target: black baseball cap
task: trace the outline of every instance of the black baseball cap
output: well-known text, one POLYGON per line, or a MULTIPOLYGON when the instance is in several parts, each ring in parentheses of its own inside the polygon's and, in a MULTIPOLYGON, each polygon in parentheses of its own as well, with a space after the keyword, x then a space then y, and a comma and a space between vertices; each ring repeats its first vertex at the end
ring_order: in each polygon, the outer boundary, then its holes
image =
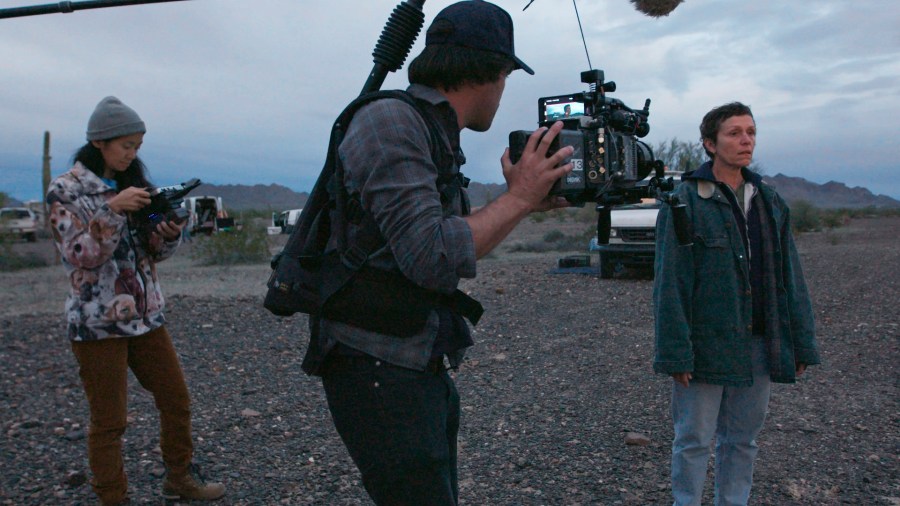
POLYGON ((533 75, 534 71, 514 54, 513 25, 510 15, 503 9, 491 3, 481 0, 465 0, 453 4, 440 11, 434 19, 426 34, 426 46, 445 44, 493 52, 509 56, 514 62, 517 69, 521 69, 533 75))

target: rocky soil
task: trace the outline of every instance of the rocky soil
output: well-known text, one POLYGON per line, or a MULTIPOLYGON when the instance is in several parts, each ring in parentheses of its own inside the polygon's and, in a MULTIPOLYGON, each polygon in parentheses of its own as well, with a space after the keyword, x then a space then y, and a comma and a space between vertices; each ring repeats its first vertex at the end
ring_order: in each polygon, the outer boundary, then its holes
MULTIPOLYGON (((461 505, 653 505, 670 503, 668 468, 672 432, 668 409, 670 379, 652 373, 651 284, 648 273, 622 272, 613 280, 599 280, 596 274, 552 274, 560 253, 516 255, 501 253, 479 263, 479 276, 464 285, 487 309, 466 363, 455 375, 463 406, 460 455, 461 505)), ((860 219, 832 232, 802 235, 798 243, 813 298, 824 364, 810 369, 797 384, 775 386, 756 470, 752 505, 900 505, 900 308, 900 218, 860 219)), ((210 478, 226 482, 228 494, 219 504, 250 505, 370 505, 354 467, 333 428, 318 380, 306 377, 299 367, 308 337, 305 317, 275 318, 260 306, 268 267, 199 268, 184 254, 159 267, 169 298, 169 327, 181 357, 193 398, 196 459, 210 478)), ((95 505, 89 485, 85 437, 89 416, 74 360, 63 335, 61 287, 65 285, 59 266, 0 275, 0 505, 95 505)), ((134 504, 160 504, 162 466, 158 448, 158 421, 151 397, 132 379, 125 457, 134 504)), ((526 224, 508 242, 538 237, 558 223, 526 224)))

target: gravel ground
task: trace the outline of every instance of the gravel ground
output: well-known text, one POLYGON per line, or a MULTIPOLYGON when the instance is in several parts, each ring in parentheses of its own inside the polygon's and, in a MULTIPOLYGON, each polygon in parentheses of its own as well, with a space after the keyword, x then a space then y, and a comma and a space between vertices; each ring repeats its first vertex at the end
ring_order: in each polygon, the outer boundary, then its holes
MULTIPOLYGON (((456 377, 463 408, 460 453, 461 505, 653 505, 669 503, 668 465, 672 433, 668 410, 670 380, 652 373, 651 281, 646 273, 624 272, 612 280, 599 280, 596 275, 550 273, 559 254, 499 255, 479 263, 479 276, 464 285, 488 310, 476 333, 476 344, 456 377)), ((196 459, 210 478, 226 482, 229 494, 218 504, 265 505, 370 505, 355 469, 332 426, 318 380, 306 377, 299 367, 308 337, 305 317, 276 318, 260 306, 268 267, 197 268, 183 255, 160 265, 163 284, 169 295, 169 327, 181 357, 193 398, 196 459)), ((814 302, 824 364, 811 369, 796 385, 776 385, 761 438, 752 505, 900 505, 900 416, 898 362, 900 218, 859 219, 833 232, 802 235, 798 243, 814 302)), ((60 268, 54 267, 0 275, 0 505, 93 505, 86 456, 87 409, 74 359, 63 336, 60 268)), ((151 398, 132 378, 125 455, 134 504, 160 504, 162 466, 158 448, 158 422, 151 398)), ((558 226, 526 223, 508 243, 558 226)))

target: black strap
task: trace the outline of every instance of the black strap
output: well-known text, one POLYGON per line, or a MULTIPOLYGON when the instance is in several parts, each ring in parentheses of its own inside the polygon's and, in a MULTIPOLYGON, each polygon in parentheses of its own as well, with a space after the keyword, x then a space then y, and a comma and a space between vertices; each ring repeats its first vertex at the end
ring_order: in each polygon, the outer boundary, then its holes
MULTIPOLYGON (((361 267, 370 254, 384 246, 385 240, 373 218, 363 208, 357 197, 347 196, 343 181, 343 166, 336 169, 334 195, 342 222, 334 224, 346 230, 346 223, 360 223, 360 229, 355 238, 355 244, 347 244, 345 240, 341 245, 342 263, 350 269, 357 270, 361 267), (337 200, 340 195, 344 197, 344 203, 337 200)), ((461 173, 448 174, 446 169, 453 161, 453 154, 448 152, 448 147, 440 133, 441 128, 433 114, 425 108, 427 104, 422 104, 407 92, 395 90, 388 90, 362 96, 347 107, 353 112, 363 105, 380 98, 392 98, 400 100, 412 106, 427 124, 432 146, 432 159, 438 167, 439 174, 437 184, 441 197, 442 204, 449 202, 467 183, 461 173), (359 106, 355 106, 356 102, 361 102, 359 106)), ((335 163, 342 165, 339 157, 335 154, 335 163)), ((344 118, 346 111, 340 116, 349 124, 349 118, 344 118)))
MULTIPOLYGON (((315 250, 320 254, 324 248, 324 243, 308 240, 309 233, 320 219, 327 217, 329 209, 336 209, 340 219, 342 212, 334 197, 340 195, 343 185, 342 178, 336 178, 336 170, 339 164, 338 147, 343 139, 345 127, 358 109, 369 102, 383 98, 398 98, 405 101, 412 100, 406 92, 388 90, 371 93, 358 97, 345 108, 333 124, 325 162, 301 214, 282 252, 272 259, 273 269, 281 256, 298 258, 304 254, 304 247, 315 250)), ((337 223, 336 226, 343 227, 343 223, 337 223)), ((328 225, 324 229, 331 229, 328 225)))
MULTIPOLYGON (((338 165, 331 190, 334 197, 342 195, 347 199, 338 207, 344 211, 338 213, 344 223, 334 225, 346 228, 346 223, 357 223, 361 227, 352 244, 345 243, 341 255, 341 266, 327 283, 328 287, 323 294, 325 300, 338 291, 363 267, 369 255, 383 246, 385 241, 372 215, 364 210, 357 196, 347 196, 343 181, 343 169, 338 165)), ((362 97, 347 107, 351 114, 364 104, 382 98, 392 98, 400 100, 412 106, 427 124, 432 146, 432 158, 438 168, 439 173, 437 184, 443 205, 447 204, 468 185, 468 179, 458 172, 451 175, 447 169, 450 164, 454 163, 454 157, 441 134, 441 128, 433 114, 408 93, 396 91, 384 91, 362 97)), ((474 326, 485 311, 480 303, 457 289, 452 295, 435 295, 434 301, 466 317, 474 326)), ((334 160, 337 165, 342 164, 336 152, 338 146, 343 137, 343 132, 339 138, 334 139, 334 160)), ((349 124, 350 115, 346 112, 341 114, 342 128, 349 124)), ((463 213, 468 214, 467 205, 463 213)))
MULTIPOLYGON (((447 168, 455 159, 443 137, 437 119, 426 109, 432 106, 420 103, 406 91, 390 90, 370 93, 359 97, 347 106, 333 125, 326 161, 301 215, 284 248, 272 261, 273 277, 282 258, 297 259, 301 265, 311 261, 328 274, 321 277, 319 304, 326 305, 329 299, 349 283, 363 267, 370 254, 383 246, 385 241, 373 217, 363 209, 358 200, 348 196, 343 181, 343 168, 338 155, 338 147, 343 139, 346 127, 359 108, 375 100, 386 98, 398 99, 414 107, 427 124, 432 143, 432 157, 439 170, 437 185, 444 206, 469 183, 460 173, 449 174, 447 168), (337 255, 325 252, 332 230, 335 226, 340 228, 337 255), (352 245, 348 245, 346 239, 346 224, 353 222, 361 226, 352 245)), ((410 290, 419 299, 426 299, 457 312, 475 324, 484 312, 480 303, 458 290, 453 295, 445 295, 419 288, 410 290)), ((378 275, 397 276, 396 287, 412 283, 401 275, 385 271, 378 275)), ((462 198, 463 214, 468 214, 467 200, 462 198)), ((276 283, 276 289, 283 285, 276 283)))

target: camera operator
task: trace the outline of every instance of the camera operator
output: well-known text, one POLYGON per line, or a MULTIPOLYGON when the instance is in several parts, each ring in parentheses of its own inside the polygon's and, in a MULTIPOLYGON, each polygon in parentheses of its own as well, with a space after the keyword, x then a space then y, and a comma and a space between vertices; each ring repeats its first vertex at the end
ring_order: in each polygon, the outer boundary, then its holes
MULTIPOLYGON (((483 132, 491 126, 509 74, 517 69, 534 72, 514 55, 512 19, 501 7, 479 0, 452 3, 438 14, 427 31, 425 49, 410 63, 408 92, 417 100, 418 108, 398 99, 381 99, 364 106, 355 115, 339 148, 347 191, 375 221, 386 245, 369 256, 366 266, 398 273, 419 286, 443 295, 454 292, 461 278, 474 278, 476 259, 488 254, 530 212, 566 206, 565 200, 547 197, 553 182, 571 170, 570 164, 558 166, 573 150, 566 146, 547 159, 547 147, 562 127, 561 123, 533 134, 519 163, 511 163, 508 148, 500 161, 509 190, 492 202, 469 215, 467 194, 460 183, 441 193, 436 182, 449 171, 460 182, 459 166, 466 162, 459 144, 462 128, 483 132), (432 116, 449 155, 439 167, 433 159, 429 125, 417 109, 432 116)), ((311 340, 303 370, 321 376, 335 426, 361 473, 364 486, 377 505, 456 505, 458 500, 457 467, 457 434, 460 420, 459 397, 444 363, 455 369, 467 348, 473 344, 468 325, 455 310, 439 306, 431 311, 424 327, 407 337, 383 334, 325 318, 311 318, 311 340)), ((360 227, 350 222, 346 231, 350 240, 360 232, 360 227)), ((332 242, 342 231, 332 230, 332 242)))
POLYGON ((674 435, 672 462, 672 489, 676 505, 700 505, 712 438, 716 438, 715 501, 716 505, 746 505, 750 494, 754 461, 758 450, 756 438, 763 425, 768 405, 771 382, 793 383, 807 366, 820 363, 811 305, 792 234, 789 210, 783 199, 754 172, 748 169, 756 143, 756 124, 749 107, 737 102, 715 108, 705 115, 700 126, 702 145, 711 160, 693 172, 685 173, 673 194, 684 204, 693 230, 693 245, 678 245, 671 207, 663 205, 658 217, 654 291, 656 344, 654 370, 673 376, 672 409, 674 435))
POLYGON ((167 472, 161 491, 167 499, 214 500, 225 494, 223 484, 201 482, 192 463, 192 453, 190 400, 184 376, 165 324, 163 297, 155 264, 171 256, 179 242, 182 224, 163 221, 152 231, 135 226, 135 213, 151 203, 144 163, 136 156, 147 128, 136 112, 114 97, 106 97, 97 105, 88 122, 87 143, 75 154, 73 169, 53 180, 47 195, 54 238, 71 285, 66 302, 67 329, 90 409, 90 428, 88 438, 88 457, 93 476, 90 484, 104 506, 129 503, 122 453, 122 438, 127 425, 127 375, 129 367, 142 386, 153 394, 160 418, 160 445, 167 472))

